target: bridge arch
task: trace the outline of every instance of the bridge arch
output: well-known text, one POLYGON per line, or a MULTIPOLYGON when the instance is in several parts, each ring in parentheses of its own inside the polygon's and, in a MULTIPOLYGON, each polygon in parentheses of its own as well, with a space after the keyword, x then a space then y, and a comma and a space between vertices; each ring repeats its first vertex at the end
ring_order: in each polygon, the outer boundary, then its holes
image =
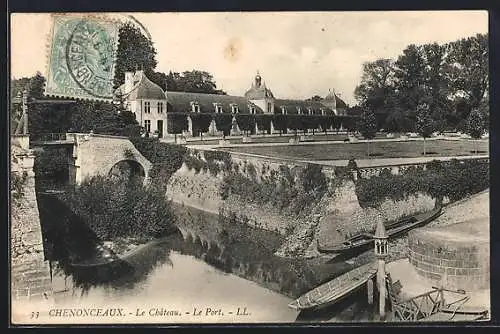
POLYGON ((73 137, 74 147, 73 145, 74 173, 74 183, 79 184, 86 178, 94 176, 99 174, 107 176, 112 175, 121 169, 128 169, 133 173, 143 176, 145 184, 149 182, 149 173, 152 167, 152 163, 145 158, 135 147, 130 140, 126 137, 93 134, 89 135, 77 134, 68 134, 68 137, 73 137))
POLYGON ((112 178, 126 179, 129 180, 133 177, 140 177, 143 181, 146 175, 144 166, 139 162, 135 160, 131 159, 125 159, 117 162, 111 167, 107 175, 112 178))

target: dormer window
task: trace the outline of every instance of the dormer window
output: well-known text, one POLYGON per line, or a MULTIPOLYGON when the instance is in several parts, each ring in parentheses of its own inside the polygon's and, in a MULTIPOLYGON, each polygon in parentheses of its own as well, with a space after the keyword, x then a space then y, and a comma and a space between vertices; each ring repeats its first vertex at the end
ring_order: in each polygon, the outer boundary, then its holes
POLYGON ((238 105, 236 104, 232 104, 231 107, 232 113, 234 114, 239 113, 238 105))
POLYGON ((282 106, 281 109, 283 115, 286 115, 287 113, 286 107, 282 106))
POLYGON ((223 113, 223 111, 222 104, 218 103, 214 103, 215 113, 223 113))
POLYGON ((200 111, 200 107, 198 103, 199 102, 193 102, 195 101, 191 102, 192 112, 197 113, 201 112, 200 111))
POLYGON ((158 113, 163 113, 163 104, 162 102, 158 102, 157 107, 158 113))
POLYGON ((255 106, 249 106, 249 109, 251 114, 255 114, 256 113, 256 109, 255 106))

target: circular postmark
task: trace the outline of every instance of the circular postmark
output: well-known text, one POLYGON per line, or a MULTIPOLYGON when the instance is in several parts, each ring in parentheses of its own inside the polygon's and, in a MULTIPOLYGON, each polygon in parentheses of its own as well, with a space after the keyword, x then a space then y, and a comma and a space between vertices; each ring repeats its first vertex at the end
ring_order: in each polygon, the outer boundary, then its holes
POLYGON ((100 23, 91 19, 81 19, 77 22, 69 36, 65 49, 66 62, 68 73, 79 87, 90 95, 100 98, 109 98, 113 95, 111 89, 113 84, 114 66, 114 39, 100 23))

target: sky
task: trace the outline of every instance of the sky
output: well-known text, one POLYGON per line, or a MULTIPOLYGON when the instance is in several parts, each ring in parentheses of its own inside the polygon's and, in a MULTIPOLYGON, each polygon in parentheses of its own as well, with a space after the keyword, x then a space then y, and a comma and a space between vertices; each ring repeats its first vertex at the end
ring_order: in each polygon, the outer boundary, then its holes
MULTIPOLYGON (((304 99, 315 95, 326 96, 331 88, 350 105, 356 104, 353 91, 360 82, 363 63, 381 58, 396 58, 408 44, 445 43, 480 33, 488 33, 488 11, 439 11, 393 12, 332 12, 186 13, 131 13, 149 32, 157 52, 157 71, 182 71, 195 69, 207 71, 213 75, 218 87, 233 95, 241 96, 249 89, 257 70, 276 98, 293 98, 304 99)), ((50 14, 33 14, 17 13, 11 15, 11 76, 15 78, 34 75, 38 71, 44 74, 47 60, 47 43, 51 25, 50 14)))

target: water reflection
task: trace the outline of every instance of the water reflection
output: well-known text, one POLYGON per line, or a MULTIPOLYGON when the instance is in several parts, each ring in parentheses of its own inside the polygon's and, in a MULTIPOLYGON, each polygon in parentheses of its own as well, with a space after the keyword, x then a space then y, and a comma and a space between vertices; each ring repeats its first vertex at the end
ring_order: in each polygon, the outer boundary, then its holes
MULTIPOLYGON (((189 278, 216 291, 226 289, 213 280, 213 276, 231 274, 256 283, 264 288, 260 290, 263 298, 270 298, 266 289, 272 290, 293 299, 322 283, 351 269, 351 266, 342 261, 308 260, 287 259, 274 256, 274 253, 284 239, 275 233, 251 227, 230 217, 223 217, 192 208, 174 205, 179 231, 163 238, 155 240, 108 265, 75 268, 71 263, 76 260, 87 260, 96 255, 95 246, 101 243, 92 231, 61 202, 53 195, 39 194, 39 209, 48 251, 47 257, 56 265, 55 269, 63 276, 70 277, 73 286, 78 288, 82 295, 92 294, 97 289, 113 291, 112 294, 124 296, 139 294, 156 284, 154 296, 168 299, 172 297, 172 287, 168 287, 175 275, 191 275, 182 271, 191 266, 189 258, 194 258, 208 265, 220 273, 201 271, 200 276, 189 278), (184 257, 180 260, 181 265, 172 268, 172 257, 175 253, 184 257)), ((345 305, 352 302, 357 306, 355 297, 340 304, 321 311, 300 313, 296 321, 320 321, 340 312, 354 309, 345 305)), ((241 291, 240 283, 235 283, 241 295, 236 297, 220 296, 227 299, 232 298, 245 299, 258 297, 245 295, 245 288, 241 291)), ((290 312, 287 308, 287 301, 276 297, 271 297, 279 301, 281 312, 290 312)), ((185 284, 177 283, 178 289, 192 289, 185 284)), ((193 292, 185 290, 183 295, 189 295, 193 292)), ((360 311, 353 311, 359 316, 360 311)), ((228 278, 231 282, 237 280, 228 278)))

